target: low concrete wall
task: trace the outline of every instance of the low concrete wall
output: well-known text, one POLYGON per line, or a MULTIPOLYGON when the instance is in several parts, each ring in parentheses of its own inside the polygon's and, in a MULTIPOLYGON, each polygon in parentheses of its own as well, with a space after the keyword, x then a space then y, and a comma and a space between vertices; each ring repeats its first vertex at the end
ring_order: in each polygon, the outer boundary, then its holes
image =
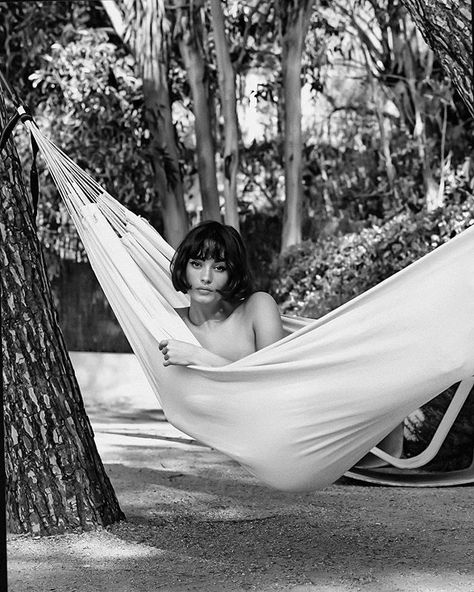
POLYGON ((70 356, 83 397, 87 407, 105 406, 119 410, 148 409, 156 409, 161 408, 134 354, 118 353, 72 352, 70 356))

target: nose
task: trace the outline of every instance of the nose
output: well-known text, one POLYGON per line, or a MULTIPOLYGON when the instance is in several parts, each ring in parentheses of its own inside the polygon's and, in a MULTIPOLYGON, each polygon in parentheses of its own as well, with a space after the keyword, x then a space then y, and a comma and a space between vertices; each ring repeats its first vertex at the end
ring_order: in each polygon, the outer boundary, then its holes
POLYGON ((211 283, 212 281, 212 271, 211 267, 207 265, 203 265, 201 269, 201 274, 200 278, 202 283, 207 285, 211 283))

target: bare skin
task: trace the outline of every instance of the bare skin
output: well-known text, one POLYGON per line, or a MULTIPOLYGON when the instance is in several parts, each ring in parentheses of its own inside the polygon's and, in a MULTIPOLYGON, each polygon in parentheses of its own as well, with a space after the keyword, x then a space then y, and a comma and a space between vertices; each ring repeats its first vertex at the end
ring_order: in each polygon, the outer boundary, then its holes
POLYGON ((190 259, 186 269, 186 277, 191 287, 188 292, 190 299, 190 307, 176 310, 202 347, 176 340, 162 340, 159 346, 164 358, 163 365, 195 365, 222 366, 242 358, 277 341, 284 336, 279 312, 276 303, 268 293, 256 292, 243 302, 233 303, 224 300, 219 292, 226 284, 229 278, 229 274, 223 261, 190 259))

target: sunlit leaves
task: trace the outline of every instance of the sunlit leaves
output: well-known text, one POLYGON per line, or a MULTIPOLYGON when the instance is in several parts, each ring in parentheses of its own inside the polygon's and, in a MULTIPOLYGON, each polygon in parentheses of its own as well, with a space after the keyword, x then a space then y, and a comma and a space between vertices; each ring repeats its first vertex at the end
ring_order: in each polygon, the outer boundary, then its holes
POLYGON ((319 317, 375 285, 419 258, 473 224, 474 216, 474 200, 471 183, 459 169, 455 186, 451 187, 446 207, 429 213, 423 211, 417 214, 407 211, 381 224, 374 224, 357 232, 326 236, 316 243, 308 241, 290 249, 282 256, 276 274, 279 279, 275 282, 274 293, 282 310, 291 314, 302 314, 306 316, 319 317))

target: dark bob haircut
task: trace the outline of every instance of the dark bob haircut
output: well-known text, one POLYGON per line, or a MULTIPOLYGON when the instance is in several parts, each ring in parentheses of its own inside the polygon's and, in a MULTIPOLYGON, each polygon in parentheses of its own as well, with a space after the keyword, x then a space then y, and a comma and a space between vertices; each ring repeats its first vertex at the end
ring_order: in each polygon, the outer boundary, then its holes
POLYGON ((203 260, 212 259, 225 262, 229 275, 229 279, 224 289, 220 290, 222 297, 228 301, 240 301, 246 299, 255 291, 251 272, 249 266, 246 248, 239 233, 232 227, 213 221, 205 221, 191 229, 177 249, 171 263, 171 273, 173 286, 178 291, 185 293, 191 288, 186 279, 186 268, 189 260, 194 258, 203 260))

